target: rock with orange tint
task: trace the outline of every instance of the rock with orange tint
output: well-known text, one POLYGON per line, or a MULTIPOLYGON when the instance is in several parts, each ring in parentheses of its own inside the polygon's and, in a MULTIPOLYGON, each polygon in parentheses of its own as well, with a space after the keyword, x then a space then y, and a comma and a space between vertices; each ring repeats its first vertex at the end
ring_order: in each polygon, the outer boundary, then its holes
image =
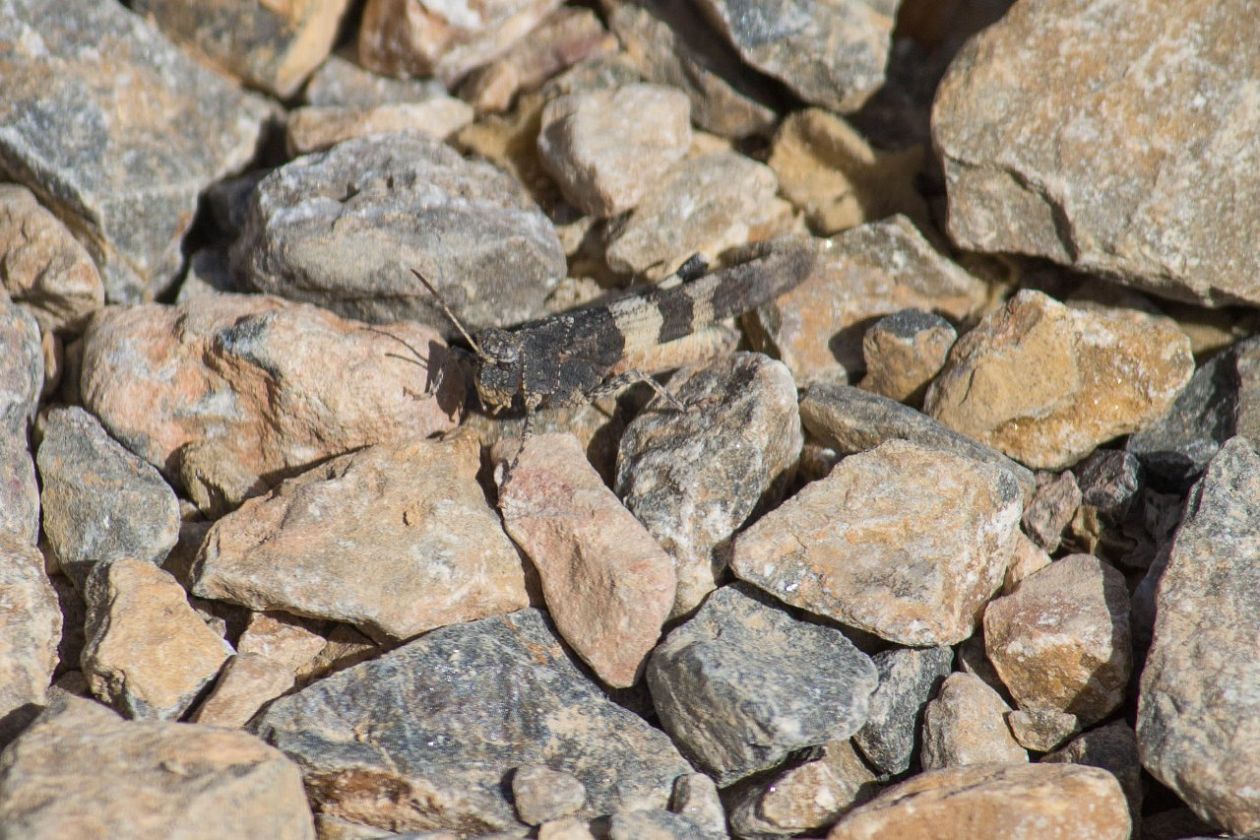
POLYGON ((190 718, 191 722, 234 728, 243 727, 264 704, 278 697, 294 685, 294 672, 285 664, 255 652, 235 655, 225 664, 211 693, 190 718))
POLYGON ((286 140, 289 153, 296 156, 323 150, 349 139, 377 133, 410 133, 441 140, 469 123, 473 116, 471 106, 450 96, 434 96, 416 103, 388 103, 362 107, 326 107, 310 106, 298 108, 290 112, 286 125, 286 140))
POLYGON ((258 612, 253 614, 241 634, 236 645, 238 654, 258 654, 274 661, 282 663, 295 673, 312 662, 324 649, 329 641, 315 630, 322 622, 301 618, 281 612, 258 612))
POLYGON ((63 620, 56 593, 45 571, 43 558, 36 548, 0 532, 0 743, 4 743, 34 716, 37 704, 42 704, 58 663, 58 643, 62 635, 63 620))
POLYGON ((944 680, 936 697, 927 704, 923 714, 921 763, 925 769, 989 763, 1026 763, 1029 757, 1023 747, 1014 739, 1005 719, 1011 710, 997 693, 980 678, 966 673, 955 672, 944 680))

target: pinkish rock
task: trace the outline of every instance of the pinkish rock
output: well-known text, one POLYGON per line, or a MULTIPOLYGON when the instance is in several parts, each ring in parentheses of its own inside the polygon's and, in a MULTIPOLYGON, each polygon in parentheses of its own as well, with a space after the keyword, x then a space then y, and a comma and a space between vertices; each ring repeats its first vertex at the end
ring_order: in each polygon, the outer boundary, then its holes
POLYGON ((927 704, 923 717, 921 762, 924 769, 991 763, 1024 763, 1029 760, 1026 751, 1014 738, 1005 720, 1011 710, 998 694, 977 676, 955 672, 945 679, 936 698, 927 704))
POLYGON ((240 636, 236 645, 238 654, 259 654, 273 661, 282 663, 296 674, 299 670, 313 661, 324 649, 328 641, 311 626, 319 623, 280 612, 258 612, 253 614, 240 636))
POLYGON ((57 596, 44 569, 43 558, 38 550, 5 534, 0 534, 0 744, 7 742, 11 734, 34 716, 35 705, 43 703, 58 662, 58 646, 62 630, 62 619, 57 596))
POLYGON ((241 728, 254 716, 263 705, 281 695, 294 685, 294 671, 285 664, 255 652, 235 655, 225 664, 211 693, 191 717, 192 722, 232 728, 241 728))
POLYGON ((1063 532, 1072 521, 1082 501, 1082 495, 1075 477, 1070 470, 1057 474, 1039 474, 1037 491, 1026 507, 1022 520, 1024 529, 1034 542, 1048 552, 1054 552, 1058 549, 1063 532))
POLYGON ((346 140, 371 134, 390 133, 412 133, 441 140, 469 123, 474 116, 471 107, 454 97, 435 96, 417 103, 390 103, 361 107, 334 106, 330 107, 307 106, 290 111, 286 126, 286 142, 289 155, 298 156, 326 149, 346 140))

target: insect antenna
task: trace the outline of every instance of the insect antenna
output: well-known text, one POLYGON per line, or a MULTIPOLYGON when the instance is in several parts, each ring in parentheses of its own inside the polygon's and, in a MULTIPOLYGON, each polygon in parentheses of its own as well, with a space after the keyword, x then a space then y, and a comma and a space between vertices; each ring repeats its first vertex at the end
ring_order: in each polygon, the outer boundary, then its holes
POLYGON ((488 358, 478 343, 464 326, 459 318, 454 314, 440 294, 418 270, 411 268, 410 270, 433 297, 447 318, 456 328, 467 342, 478 357, 484 360, 488 358))

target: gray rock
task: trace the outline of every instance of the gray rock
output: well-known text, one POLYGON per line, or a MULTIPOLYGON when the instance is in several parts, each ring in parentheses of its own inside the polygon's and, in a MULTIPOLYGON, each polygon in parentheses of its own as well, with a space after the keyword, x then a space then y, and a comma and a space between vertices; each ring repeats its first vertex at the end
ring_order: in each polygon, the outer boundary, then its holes
POLYGON ((851 736, 867 719, 870 696, 877 684, 877 674, 868 657, 856 649, 839 629, 797 620, 762 595, 732 587, 724 587, 711 595, 696 615, 670 633, 650 658, 646 676, 661 723, 689 757, 724 786, 778 763, 793 750, 851 736))
POLYGON ((28 545, 35 545, 39 537, 40 517, 40 492, 36 476, 35 464, 23 433, 0 431, 0 534, 8 534, 16 537, 28 545))
POLYGON ((1098 450, 1073 469, 1081 496, 1081 503, 1097 510, 1099 514, 1114 522, 1123 522, 1138 504, 1145 477, 1140 460, 1130 452, 1122 450, 1098 450))
POLYGON ((724 832, 726 828, 726 815, 716 785, 710 777, 702 773, 691 773, 676 778, 669 805, 670 810, 687 817, 693 822, 714 832, 724 832))
POLYGON ((1040 763, 1073 763, 1102 768, 1112 773, 1120 784, 1129 805, 1129 809, 1135 825, 1142 813, 1143 791, 1142 767, 1139 758, 1138 742, 1134 730, 1124 721, 1115 721, 1082 733, 1060 749, 1040 758, 1040 763))
POLYGON ((309 79, 303 91, 303 99, 307 105, 322 107, 369 107, 375 105, 422 102, 435 97, 447 96, 446 88, 434 78, 413 78, 399 79, 380 75, 364 69, 353 61, 340 55, 333 55, 321 64, 309 79))
POLYGON ((871 658, 879 674, 879 685, 872 696, 868 720, 852 739, 863 755, 883 774, 896 775, 910 769, 917 757, 918 737, 924 709, 952 668, 954 654, 951 648, 942 646, 928 649, 892 649, 877 653, 871 658))
POLYGON ((391 829, 447 828, 470 835, 520 826, 502 783, 510 769, 537 763, 575 776, 587 789, 587 801, 579 816, 608 814, 627 807, 665 807, 674 778, 691 770, 665 735, 611 701, 573 665, 541 612, 525 610, 504 616, 438 629, 377 659, 353 666, 273 703, 259 720, 259 732, 302 765, 307 785, 324 813, 391 829))
POLYGON ((582 782, 569 773, 558 771, 539 765, 528 765, 516 769, 512 776, 512 796, 518 819, 529 825, 537 825, 569 815, 579 810, 585 802, 586 792, 582 782))
POLYGON ((34 717, 52 680, 58 661, 58 645, 62 629, 62 618, 57 597, 46 573, 42 556, 33 546, 0 533, 0 745, 4 745, 34 717))
POLYGON ((1025 532, 1035 543, 1046 551, 1052 553, 1058 549, 1064 530, 1072 520, 1082 501, 1082 494, 1072 471, 1064 471, 1056 476, 1052 473, 1039 474, 1038 489, 1026 507, 1021 521, 1025 532))
POLYGON ((5 96, 0 103, 0 166, 32 189, 51 210, 81 232, 102 273, 108 300, 118 302, 145 299, 172 284, 181 264, 180 241, 192 223, 200 192, 213 181, 243 166, 253 155, 270 108, 178 50, 139 17, 117 3, 62 3, 57 0, 10 0, 0 18, 0 53, 6 55, 5 96), (127 78, 127 95, 121 95, 115 81, 127 78))
POLYGON ((410 272, 413 268, 423 273, 450 306, 471 327, 512 324, 543 313, 546 294, 567 271, 563 251, 552 225, 513 179, 486 162, 469 161, 441 142, 405 134, 371 136, 343 142, 327 152, 303 157, 273 171, 254 190, 243 233, 232 248, 232 266, 255 288, 296 300, 313 302, 346 316, 376 323, 397 320, 415 320, 450 334, 456 332, 432 296, 410 272))
POLYGON ((727 840, 726 831, 718 831, 699 825, 684 815, 660 809, 621 812, 613 815, 609 821, 607 840, 727 840))
POLYGON ((6 349, 0 356, 0 436, 11 436, 24 441, 37 410, 44 377, 44 363, 39 325, 31 314, 0 290, 0 345, 6 349))

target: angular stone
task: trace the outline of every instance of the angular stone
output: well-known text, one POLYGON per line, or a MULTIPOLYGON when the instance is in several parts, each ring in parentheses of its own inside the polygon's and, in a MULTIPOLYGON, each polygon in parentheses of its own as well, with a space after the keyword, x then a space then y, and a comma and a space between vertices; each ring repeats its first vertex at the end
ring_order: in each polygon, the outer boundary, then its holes
POLYGON ((1038 709, 1017 709, 1007 714, 1007 724, 1015 740, 1026 749, 1038 752, 1049 752, 1080 731, 1082 722, 1076 715, 1052 709, 1038 709))
POLYGON ((445 97, 448 91, 437 80, 429 78, 415 79, 411 78, 401 79, 382 76, 367 70, 342 54, 334 53, 316 69, 303 89, 302 98, 307 105, 319 107, 370 107, 376 105, 394 103, 418 103, 433 97, 445 97))
POLYGON ((222 511, 263 490, 270 481, 324 458, 374 443, 420 437, 454 426, 465 394, 462 375, 436 334, 415 324, 393 324, 369 329, 312 306, 290 304, 272 297, 223 295, 191 300, 177 307, 145 306, 106 311, 94 318, 85 336, 82 369, 82 402, 118 441, 166 473, 180 475, 186 491, 202 510, 222 511))
POLYGON ((907 309, 882 318, 870 327, 863 336, 862 349, 866 374, 858 385, 862 388, 910 405, 920 405, 927 386, 944 365, 948 352, 957 339, 957 332, 949 322, 935 314, 913 309, 907 309))
POLYGON ((843 460, 827 477, 811 484, 736 538, 732 563, 735 574, 791 604, 904 645, 954 644, 972 635, 985 602, 998 589, 1011 555, 1021 504, 1018 486, 1007 472, 963 457, 896 440, 843 460))
POLYGON ((672 560, 602 481, 571 434, 542 434, 529 437, 500 483, 499 502, 506 529, 538 571, 546 604, 559 632, 603 681, 614 687, 628 687, 637 680, 675 601, 676 577, 672 560))
POLYGON ((37 480, 34 460, 28 448, 25 433, 0 430, 0 533, 14 537, 28 545, 36 545, 40 532, 40 490, 37 480))
POLYGON ((623 811, 613 815, 608 824, 608 840, 727 840, 726 831, 712 831, 696 824, 684 815, 677 814, 661 809, 644 809, 646 810, 623 811))
POLYGON ((879 675, 879 684, 871 698, 868 720, 853 737, 853 743, 881 774, 894 776, 909 770, 917 760, 918 740, 924 709, 951 671, 954 655, 952 648, 942 646, 928 649, 891 649, 874 654, 872 658, 879 675))
POLYGON ((159 565, 179 538, 180 517, 177 496, 156 469, 115 441, 92 415, 76 406, 54 407, 41 418, 39 431, 42 438, 36 458, 43 487, 41 495, 44 534, 64 573, 81 586, 93 567, 129 558, 159 565))
POLYGON ((1034 542, 1048 552, 1057 551, 1064 530, 1073 519, 1082 500, 1082 494, 1072 471, 1064 471, 1058 475, 1044 474, 1039 475, 1038 489, 1024 511, 1022 522, 1024 530, 1034 542))
POLYGON ((0 346, 6 347, 6 352, 0 355, 0 436, 10 436, 23 443, 37 410, 44 377, 44 369, 40 330, 35 318, 22 307, 17 305, 4 293, 0 291, 0 346))
POLYGON ((0 168, 17 175, 58 217, 72 221, 102 272, 107 297, 114 302, 148 299, 172 283, 181 265, 180 241, 192 223, 200 192, 210 183, 242 167, 253 157, 269 107, 190 58, 118 2, 65 4, 57 0, 10 0, 0 20, 0 72, 7 93, 0 104, 0 168))
POLYGON ((1254 570, 1254 545, 1260 537, 1260 517, 1254 500, 1260 496, 1260 454, 1247 438, 1236 437, 1225 442, 1190 495, 1156 594, 1154 636, 1142 674, 1136 730, 1143 766, 1204 819, 1234 834, 1260 831, 1260 769, 1251 758, 1260 739, 1260 662, 1254 654, 1254 641, 1260 630, 1260 615, 1254 608, 1260 589, 1254 570))
POLYGON ((231 728, 243 728, 263 705, 281 695, 294 685, 294 671, 283 664, 255 652, 235 655, 225 664, 211 693, 190 718, 192 722, 231 728))
POLYGON ((0 822, 9 836, 38 840, 75 837, 179 838, 183 840, 214 840, 227 837, 266 837, 281 840, 315 840, 314 828, 297 767, 250 734, 211 727, 155 721, 125 721, 101 704, 63 694, 51 703, 30 728, 0 756, 0 822), (74 791, 74 796, 49 795, 54 791, 74 791))
POLYGON ((529 605, 521 561, 476 481, 480 449, 470 436, 442 442, 419 439, 368 447, 326 462, 282 484, 265 496, 253 499, 215 523, 203 543, 194 570, 194 594, 262 610, 275 610, 354 624, 372 635, 402 640, 433 628, 510 612, 529 605))
POLYGON ((297 683, 303 686, 329 675, 374 658, 382 652, 382 648, 350 625, 338 624, 328 631, 324 646, 316 657, 297 669, 297 683))
POLYGON ((906 217, 898 216, 846 231, 819 243, 813 272, 803 283, 746 317, 756 346, 769 348, 788 365, 799 383, 808 384, 844 372, 855 376, 864 370, 862 343, 864 334, 871 321, 910 307, 935 312, 956 321, 965 320, 979 311, 989 295, 988 285, 939 253, 906 217))
POLYGON ((978 835, 1016 840, 1128 840, 1132 828, 1123 795, 1113 777, 1096 768, 1067 765, 1001 765, 987 764, 928 771, 883 792, 879 797, 843 818, 827 836, 827 840, 877 840, 894 837, 906 840, 973 840, 978 835))
POLYGON ((645 410, 628 425, 620 443, 614 488, 627 507, 672 557, 679 578, 673 616, 691 612, 724 574, 730 540, 757 508, 776 496, 790 477, 802 444, 795 385, 785 365, 759 354, 739 353, 707 365, 684 368, 671 377, 668 390, 689 411, 677 412, 656 401, 659 411, 645 410))
POLYGON ((111 564, 100 564, 86 581, 85 596, 88 607, 85 647, 82 656, 82 668, 94 695, 111 704, 129 718, 152 720, 177 719, 193 703, 201 689, 214 679, 224 661, 233 653, 230 646, 193 611, 182 588, 169 574, 144 561, 122 558, 111 564))
POLYGON ((446 828, 468 835, 519 827, 502 782, 510 769, 537 763, 573 775, 586 787, 587 799, 579 817, 609 814, 623 807, 664 807, 674 778, 691 770, 666 737, 632 713, 609 701, 571 662, 540 612, 526 610, 509 615, 438 629, 375 660, 357 665, 274 702, 262 718, 258 731, 302 764, 306 783, 322 813, 396 831, 446 828))
POLYGON ((519 819, 529 825, 537 825, 569 815, 579 810, 585 801, 586 793, 581 781, 568 773, 553 770, 541 765, 528 765, 517 769, 512 776, 512 788, 513 802, 519 819))
POLYGON ((6 534, 0 534, 0 744, 5 743, 34 717, 37 705, 42 704, 58 663, 58 645, 62 629, 62 619, 57 596, 44 570, 43 558, 37 549, 6 534))
POLYGON ((1086 726, 1103 719, 1122 704, 1133 665, 1128 593, 1123 575, 1113 567, 1089 555, 1075 554, 1057 561, 1023 579, 1011 594, 994 599, 984 611, 985 641, 988 658, 1021 708, 1058 710, 1078 716, 1086 726))
POLYGON ((1003 594, 1010 594, 1024 578, 1051 564, 1052 560, 1048 553, 1021 532, 1016 536, 1016 545, 1004 577, 1003 586, 1003 594))
POLYGON ((877 677, 873 664, 836 628, 796 620, 760 594, 730 586, 716 590, 693 617, 673 630, 651 656, 646 674, 653 701, 664 727, 693 762, 724 786, 775 764, 797 749, 851 736, 865 722, 877 677))
POLYGON ((1260 223, 1250 209, 1260 198, 1260 182, 1246 148, 1260 127, 1260 112, 1250 106, 1250 80, 1260 59, 1260 42, 1236 22, 1251 9, 1246 1, 1184 3, 1171 7, 1149 0, 1121 7, 1102 0, 1058 0, 1017 7, 961 50, 938 89, 932 120, 934 144, 943 158, 951 238, 963 249, 1022 253, 1047 257, 1086 273, 1113 276, 1168 297, 1207 304, 1260 301, 1260 255, 1254 247, 1260 223))
POLYGON ((1074 468, 1076 482, 1081 493, 1081 503, 1094 508, 1103 516, 1114 522, 1120 522, 1127 519, 1133 508, 1139 504, 1140 492, 1144 485, 1143 469, 1139 459, 1129 452, 1121 450, 1098 450, 1074 468))
POLYGON ((239 637, 236 647, 238 654, 257 654, 284 665, 295 673, 313 661, 323 650, 328 641, 311 627, 317 623, 281 612, 259 612, 253 614, 239 637))
POLYGON ((545 295, 566 272, 565 256, 551 224, 515 181, 488 163, 468 160, 438 141, 405 133, 351 139, 323 153, 296 160, 272 172, 253 191, 244 230, 232 250, 232 265, 253 288, 319 304, 345 316, 373 322, 415 320, 453 334, 454 329, 431 294, 410 272, 417 269, 436 287, 449 306, 472 327, 512 324, 542 314, 545 295))
POLYGON ((725 832, 727 823, 726 816, 716 785, 710 777, 702 773, 690 773, 678 777, 675 781, 669 804, 669 809, 686 817, 703 828, 716 832, 725 832))
POLYGON ((1011 734, 1005 719, 1011 710, 997 693, 978 677, 963 673, 953 673, 945 679, 936 698, 929 703, 924 711, 921 762, 925 770, 959 766, 992 763, 1008 764, 1028 762, 1027 753, 1011 734))
POLYGON ((928 389, 924 410, 948 427, 995 447, 1034 469, 1060 469, 1076 463, 1101 444, 1117 436, 1136 431, 1165 412, 1189 380, 1194 368, 1187 337, 1168 319, 1128 309, 1071 309, 1042 293, 1024 289, 957 342, 943 371, 928 389))
POLYGON ((1070 763, 1098 767, 1112 773, 1119 783, 1127 799, 1131 816, 1136 824, 1142 813, 1143 789, 1143 778, 1136 733, 1125 721, 1115 721, 1079 735, 1062 748, 1041 758, 1041 763, 1070 763))
POLYGON ((289 155, 296 156, 325 150, 344 141, 373 134, 396 133, 410 134, 442 140, 472 121, 473 112, 470 106, 453 96, 430 97, 419 103, 393 103, 362 107, 325 107, 307 106, 290 111, 286 126, 286 144, 289 155))

